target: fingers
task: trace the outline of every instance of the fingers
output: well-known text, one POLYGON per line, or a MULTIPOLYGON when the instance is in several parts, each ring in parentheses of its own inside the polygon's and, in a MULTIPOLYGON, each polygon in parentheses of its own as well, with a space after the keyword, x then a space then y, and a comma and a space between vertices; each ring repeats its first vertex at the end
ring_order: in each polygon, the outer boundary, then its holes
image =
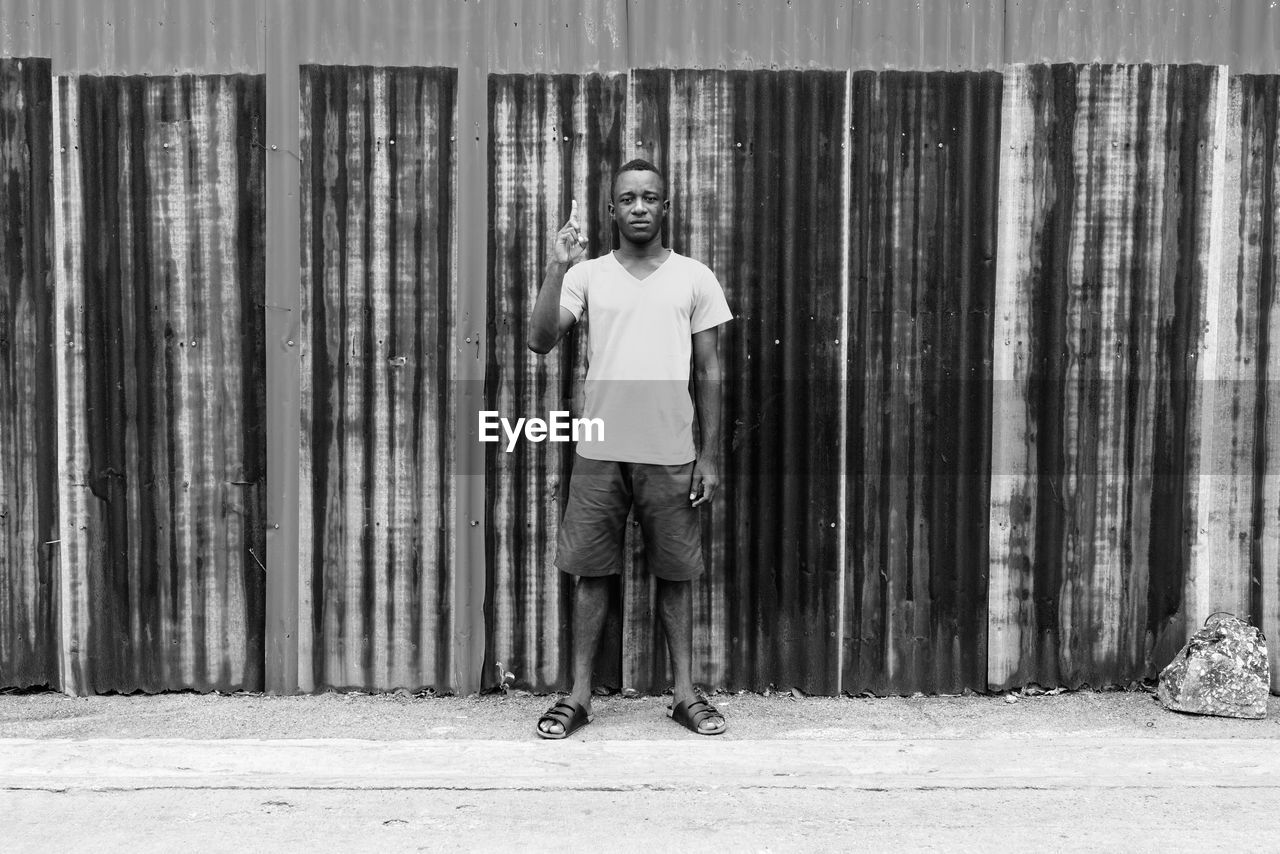
POLYGON ((713 478, 699 477, 696 476, 696 483, 691 485, 691 490, 689 498, 694 508, 711 501, 717 489, 718 483, 718 479, 713 478))
POLYGON ((589 242, 587 238, 583 233, 577 218, 577 204, 576 199, 571 199, 571 209, 567 226, 573 230, 575 239, 580 245, 585 247, 589 242))

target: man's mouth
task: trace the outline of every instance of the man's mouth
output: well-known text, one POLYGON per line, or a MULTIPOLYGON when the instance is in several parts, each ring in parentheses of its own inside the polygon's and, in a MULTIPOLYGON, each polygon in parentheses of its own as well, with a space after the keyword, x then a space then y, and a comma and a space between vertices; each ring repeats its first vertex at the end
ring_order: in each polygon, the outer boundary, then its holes
POLYGON ((649 225, 651 221, 647 220, 631 220, 630 222, 633 227, 643 227, 649 225))

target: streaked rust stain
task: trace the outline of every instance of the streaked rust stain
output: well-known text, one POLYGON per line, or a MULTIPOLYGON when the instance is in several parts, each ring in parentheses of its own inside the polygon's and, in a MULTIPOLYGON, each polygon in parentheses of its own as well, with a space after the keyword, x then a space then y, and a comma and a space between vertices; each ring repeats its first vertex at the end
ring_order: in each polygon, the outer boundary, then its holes
POLYGON ((985 688, 987 546, 990 422, 990 348, 994 286, 1001 77, 998 73, 945 73, 859 72, 853 76, 851 121, 849 353, 847 367, 848 476, 844 691, 877 693, 946 692, 985 688))
POLYGON ((58 548, 56 422, 53 264, 51 71, 48 59, 0 59, 0 686, 58 686, 56 579, 58 548))
MULTIPOLYGON (((489 78, 490 141, 489 360, 486 397, 490 408, 510 417, 544 416, 554 409, 580 413, 586 328, 576 329, 550 356, 537 356, 528 350, 526 325, 543 276, 550 238, 566 218, 575 198, 592 256, 611 250, 614 238, 607 214, 611 177, 621 162, 626 77, 619 75, 494 75, 489 78)), ((566 445, 521 443, 511 454, 486 445, 486 474, 490 486, 485 528, 490 539, 489 588, 486 611, 490 615, 484 681, 492 685, 510 672, 516 684, 540 690, 567 687, 569 675, 568 622, 571 584, 553 565, 556 536, 567 492, 572 450, 566 445)), ((601 678, 616 685, 619 624, 614 616, 601 658, 601 678)))
POLYGON ((262 330, 264 161, 263 78, 250 76, 60 78, 56 81, 59 341, 59 416, 63 689, 71 691, 259 688, 262 683, 263 533, 262 500, 265 463, 261 432, 264 415, 262 330))
MULTIPOLYGON (((842 147, 847 75, 843 72, 634 71, 628 125, 636 152, 667 170, 672 203, 670 246, 709 265, 720 279, 736 319, 721 329, 725 490, 704 514, 704 548, 708 570, 695 589, 695 679, 711 687, 763 689, 769 685, 798 687, 809 693, 834 693, 837 683, 839 561, 838 557, 842 260, 842 147)), ((640 556, 628 567, 624 580, 624 683, 645 692, 668 687, 666 653, 653 609, 654 594, 640 556)))
MULTIPOLYGON (((1226 140, 1221 262, 1222 282, 1216 307, 1217 345, 1213 430, 1202 464, 1209 471, 1207 565, 1221 570, 1214 577, 1222 599, 1214 606, 1245 615, 1271 639, 1280 633, 1280 410, 1277 406, 1277 382, 1280 378, 1280 323, 1277 299, 1280 265, 1280 75, 1245 75, 1231 78, 1226 140)), ((1272 691, 1280 690, 1280 645, 1270 644, 1272 691)))
POLYGON ((452 592, 455 573, 474 570, 454 562, 455 441, 453 436, 455 355, 450 345, 457 286, 454 223, 455 199, 456 71, 452 69, 304 66, 301 77, 302 239, 302 428, 300 497, 299 682, 303 691, 337 688, 452 688, 452 592))
POLYGON ((996 299, 989 679, 992 685, 1106 685, 1151 676, 1184 642, 1187 621, 1204 618, 1207 564, 1197 564, 1202 387, 1199 361, 1208 340, 1205 302, 1215 296, 1217 270, 1211 270, 1214 151, 1219 143, 1220 69, 1143 66, 1030 66, 1006 73, 1001 201, 1000 263, 996 299))

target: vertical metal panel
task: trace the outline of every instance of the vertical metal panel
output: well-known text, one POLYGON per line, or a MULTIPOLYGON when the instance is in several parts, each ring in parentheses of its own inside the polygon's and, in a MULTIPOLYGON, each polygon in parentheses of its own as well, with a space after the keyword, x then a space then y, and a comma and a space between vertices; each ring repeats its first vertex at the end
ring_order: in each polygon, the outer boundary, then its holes
POLYGON ((1199 363, 1217 270, 1209 270, 1216 132, 1224 80, 1220 69, 1197 66, 1038 66, 1013 69, 1006 74, 994 363, 989 679, 994 687, 1027 683, 1099 686, 1148 676, 1183 643, 1188 621, 1205 616, 1196 605, 1193 550, 1199 544, 1197 490, 1201 408, 1199 363))
POLYGON ((40 42, 53 60, 54 74, 83 74, 168 75, 188 73, 210 74, 227 73, 256 74, 262 72, 262 0, 220 0, 216 3, 155 0, 48 0, 34 5, 42 32, 40 42))
POLYGON ((55 601, 58 534, 56 475, 56 412, 52 393, 56 381, 55 357, 52 222, 52 125, 50 61, 0 59, 0 686, 57 685, 58 675, 55 601))
POLYGON ((497 0, 486 4, 487 60, 490 70, 499 73, 545 73, 566 72, 577 73, 623 71, 628 67, 627 36, 632 23, 627 0, 497 0))
POLYGON ((630 62, 637 67, 690 67, 744 69, 872 69, 895 68, 922 69, 998 69, 1003 63, 1003 26, 1004 0, 975 0, 963 3, 940 0, 898 3, 881 0, 814 0, 810 2, 776 2, 772 0, 717 0, 713 2, 681 3, 631 0, 627 4, 626 34, 630 62))
POLYGON ((263 4, 261 0, 220 0, 216 3, 157 0, 0 0, 0 56, 37 56, 53 58, 53 74, 99 74, 260 73, 263 69, 263 4))
POLYGON ((456 98, 455 70, 305 66, 301 76, 301 158, 303 163, 302 424, 299 525, 299 687, 451 688, 453 581, 458 568, 454 558, 454 351, 450 343, 457 284, 454 246, 456 98))
MULTIPOLYGON (((841 147, 847 74, 840 72, 645 71, 632 74, 628 145, 667 172, 671 202, 670 246, 709 265, 721 280, 736 319, 722 329, 724 490, 703 517, 707 572, 695 589, 695 679, 711 687, 797 686, 808 692, 833 693, 837 686, 839 458, 842 261, 841 147)), ((624 579, 624 683, 645 692, 666 688, 666 657, 652 608, 654 593, 639 555, 624 579)))
POLYGON ((399 66, 438 65, 464 67, 475 62, 494 72, 610 71, 626 69, 626 0, 463 0, 359 0, 286 0, 288 19, 295 23, 302 62, 323 64, 399 66))
MULTIPOLYGON (((544 416, 553 409, 580 412, 582 382, 585 371, 585 328, 576 329, 547 357, 528 351, 528 323, 544 272, 551 240, 576 198, 592 258, 613 248, 613 234, 607 212, 612 175, 621 162, 626 77, 619 75, 492 75, 489 87, 490 121, 489 407, 508 417, 544 416)), ((486 468, 491 490, 486 522, 491 544, 490 634, 485 679, 502 678, 496 667, 513 674, 517 683, 542 690, 567 686, 570 670, 568 622, 573 585, 553 565, 556 538, 572 465, 571 446, 522 442, 511 452, 488 444, 486 468)))
MULTIPOLYGON (((1230 115, 1225 150, 1225 196, 1221 264, 1223 282, 1214 312, 1218 329, 1213 430, 1202 464, 1210 479, 1207 565, 1225 568, 1221 607, 1249 616, 1271 639, 1280 636, 1280 418, 1276 408, 1276 381, 1280 374, 1280 314, 1276 306, 1280 241, 1280 76, 1234 76, 1230 82, 1230 115)), ((1273 693, 1280 690, 1280 645, 1270 644, 1273 693)))
POLYGON ((59 382, 64 688, 68 692, 261 687, 263 579, 262 493, 265 463, 260 433, 265 404, 262 381, 263 216, 262 77, 213 76, 166 78, 60 78, 56 79, 58 239, 59 382))
POLYGON ((997 73, 865 73, 854 74, 851 111, 850 346, 848 369, 848 543, 844 639, 844 691, 947 692, 985 688, 985 661, 991 304, 993 299, 1001 76, 997 73))
POLYGON ((0 57, 9 58, 15 57, 46 58, 50 57, 45 20, 47 3, 42 0, 0 0, 0 57))
POLYGON ((1280 6, 1267 0, 1064 0, 1005 0, 1006 63, 1066 62, 1226 64, 1236 72, 1273 73, 1280 69, 1280 6))

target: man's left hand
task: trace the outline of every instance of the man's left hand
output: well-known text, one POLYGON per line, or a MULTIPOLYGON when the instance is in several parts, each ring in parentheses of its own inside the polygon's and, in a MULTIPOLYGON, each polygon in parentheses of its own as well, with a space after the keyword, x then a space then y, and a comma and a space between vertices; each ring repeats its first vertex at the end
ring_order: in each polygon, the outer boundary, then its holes
POLYGON ((710 502, 719 485, 720 479, 715 463, 708 459, 700 458, 695 462, 690 485, 690 499, 694 507, 710 502))

